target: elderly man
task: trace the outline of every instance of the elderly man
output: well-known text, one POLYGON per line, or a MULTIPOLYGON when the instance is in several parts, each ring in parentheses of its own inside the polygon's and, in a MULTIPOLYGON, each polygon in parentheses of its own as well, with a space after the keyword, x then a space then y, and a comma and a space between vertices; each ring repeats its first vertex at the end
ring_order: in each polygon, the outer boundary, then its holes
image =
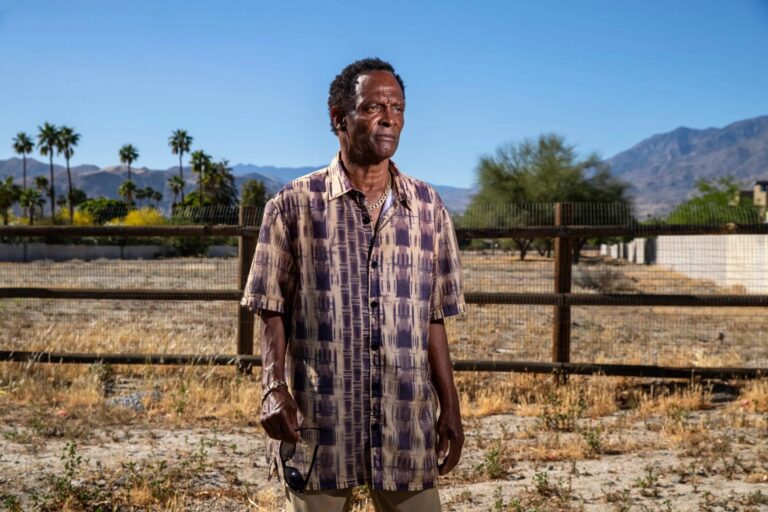
POLYGON ((268 458, 286 483, 286 509, 329 512, 347 510, 353 487, 367 484, 377 511, 440 511, 436 475, 448 473, 459 461, 464 440, 458 400, 450 362, 444 318, 463 311, 462 277, 456 238, 448 212, 434 188, 399 171, 392 159, 404 124, 405 98, 403 82, 390 64, 378 59, 365 59, 347 66, 331 84, 328 104, 332 130, 341 148, 328 167, 292 181, 267 203, 242 305, 259 314, 262 326, 263 390, 261 423, 271 439, 268 458))

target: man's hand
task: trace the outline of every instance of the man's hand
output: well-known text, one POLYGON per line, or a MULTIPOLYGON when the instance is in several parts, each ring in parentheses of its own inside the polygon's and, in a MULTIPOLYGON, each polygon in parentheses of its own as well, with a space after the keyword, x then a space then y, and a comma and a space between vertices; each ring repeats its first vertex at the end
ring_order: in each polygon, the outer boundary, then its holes
POLYGON ((270 438, 288 442, 296 442, 299 440, 297 412, 297 405, 295 401, 288 391, 283 386, 270 392, 263 402, 260 423, 270 438))
POLYGON ((438 464, 439 474, 444 475, 450 472, 460 460, 464 439, 463 428, 460 415, 458 408, 450 408, 441 411, 436 427, 437 437, 437 452, 438 462, 443 458, 443 462, 438 464))
POLYGON ((451 363, 448 348, 447 336, 443 320, 435 320, 429 324, 428 355, 432 378, 438 397, 440 405, 440 414, 436 424, 438 469, 440 475, 444 475, 451 471, 460 460, 464 439, 458 394, 454 383, 451 363))
MULTIPOLYGON (((288 442, 296 442, 300 438, 297 431, 298 425, 297 404, 287 388, 282 386, 272 390, 263 400, 260 422, 270 438, 288 442)), ((265 389, 270 383, 284 380, 284 363, 287 344, 285 334, 284 316, 278 312, 260 311, 262 330, 261 342, 263 363, 262 370, 262 376, 265 389)))

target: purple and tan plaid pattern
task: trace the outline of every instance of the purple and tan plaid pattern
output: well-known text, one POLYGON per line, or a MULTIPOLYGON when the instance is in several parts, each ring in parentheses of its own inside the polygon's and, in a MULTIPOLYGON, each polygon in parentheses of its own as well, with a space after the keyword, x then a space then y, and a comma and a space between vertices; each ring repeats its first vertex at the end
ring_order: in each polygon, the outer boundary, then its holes
MULTIPOLYGON (((289 342, 286 359, 286 375, 299 408, 301 426, 318 427, 320 431, 306 431, 290 464, 305 474, 316 442, 320 445, 315 466, 307 489, 334 489, 366 484, 381 490, 422 490, 436 485, 435 427, 437 399, 431 382, 427 351, 429 321, 463 312, 462 277, 458 248, 450 216, 438 195, 429 185, 401 173, 392 164, 394 201, 375 227, 368 214, 363 194, 354 189, 336 157, 329 167, 297 179, 282 189, 266 206, 255 256, 241 304, 248 309, 276 311, 286 314, 289 342)), ((270 442, 268 458, 278 457, 277 442, 270 442)))

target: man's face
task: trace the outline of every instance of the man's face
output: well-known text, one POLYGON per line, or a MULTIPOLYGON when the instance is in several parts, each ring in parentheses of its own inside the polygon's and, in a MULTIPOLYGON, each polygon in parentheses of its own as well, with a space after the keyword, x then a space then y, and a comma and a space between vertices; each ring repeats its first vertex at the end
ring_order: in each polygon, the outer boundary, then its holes
POLYGON ((358 76, 354 110, 347 113, 345 118, 346 134, 341 134, 348 139, 350 156, 363 163, 377 163, 392 157, 397 150, 400 134, 404 124, 405 101, 402 89, 392 73, 385 71, 377 71, 358 76))

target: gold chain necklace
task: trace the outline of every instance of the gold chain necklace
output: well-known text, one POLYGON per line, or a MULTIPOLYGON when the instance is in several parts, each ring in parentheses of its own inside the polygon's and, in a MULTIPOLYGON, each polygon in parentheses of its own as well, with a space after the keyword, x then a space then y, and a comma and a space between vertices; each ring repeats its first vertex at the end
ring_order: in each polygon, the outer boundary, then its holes
POLYGON ((368 211, 372 212, 382 205, 385 201, 391 189, 392 181, 392 176, 393 175, 389 174, 389 178, 386 186, 382 194, 378 200, 374 203, 366 206, 368 211))

